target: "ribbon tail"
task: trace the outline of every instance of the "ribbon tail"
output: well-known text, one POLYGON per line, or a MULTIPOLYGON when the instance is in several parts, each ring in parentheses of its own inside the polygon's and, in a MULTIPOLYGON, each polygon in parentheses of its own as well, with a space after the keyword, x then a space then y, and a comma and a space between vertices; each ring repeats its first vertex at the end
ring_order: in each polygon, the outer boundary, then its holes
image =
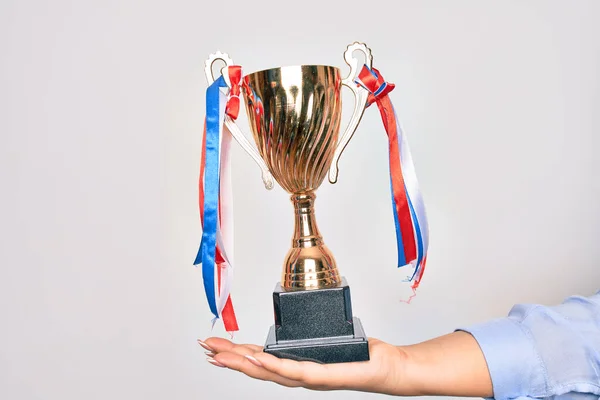
POLYGON ((423 197, 419 185, 407 138, 400 126, 394 110, 394 117, 396 122, 401 144, 400 148, 405 184, 409 206, 414 228, 416 244, 417 254, 416 260, 414 260, 415 270, 409 281, 413 281, 413 288, 417 289, 424 271, 429 245, 429 224, 423 197))
POLYGON ((376 101, 381 114, 388 137, 389 143, 389 163, 392 197, 393 212, 396 230, 398 259, 398 267, 403 267, 409 264, 417 258, 417 246, 415 240, 415 232, 411 210, 410 199, 408 192, 406 188, 405 175, 407 166, 403 162, 402 157, 400 132, 395 116, 394 109, 387 95, 376 101))
POLYGON ((232 303, 231 297, 229 296, 222 312, 222 317, 224 325, 226 331, 231 334, 233 339, 233 332, 238 331, 239 329, 234 309, 232 303))
POLYGON ((219 220, 219 211, 220 163, 221 141, 225 104, 220 88, 226 85, 222 77, 214 82, 207 90, 206 97, 206 132, 203 140, 205 157, 204 162, 200 163, 204 166, 203 181, 203 193, 202 226, 203 230, 199 253, 200 257, 196 256, 196 263, 200 262, 202 268, 203 282, 208 304, 211 312, 215 318, 219 319, 219 312, 217 303, 218 293, 218 272, 215 273, 218 268, 216 260, 217 255, 217 232, 219 220))
MULTIPOLYGON (((232 135, 224 125, 221 137, 221 153, 220 186, 220 208, 218 229, 217 232, 218 248, 223 259, 223 263, 220 266, 221 280, 218 309, 224 324, 226 331, 231 333, 238 330, 238 326, 230 294, 233 280, 233 274, 234 270, 233 257, 234 252, 233 247, 234 232, 233 217, 233 196, 231 176, 230 152, 232 140, 232 135)), ((227 105, 230 106, 230 98, 227 105)))

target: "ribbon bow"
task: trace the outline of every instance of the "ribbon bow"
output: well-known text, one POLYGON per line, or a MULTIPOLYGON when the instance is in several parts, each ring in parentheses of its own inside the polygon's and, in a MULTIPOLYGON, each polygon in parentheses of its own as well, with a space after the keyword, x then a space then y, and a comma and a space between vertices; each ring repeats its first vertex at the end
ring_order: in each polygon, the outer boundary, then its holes
POLYGON ((226 108, 225 113, 233 119, 237 119, 240 109, 240 85, 242 74, 241 66, 235 65, 227 68, 228 72, 230 86, 230 90, 229 94, 226 108))
POLYGON ((367 107, 376 102, 378 106, 389 141, 389 163, 393 210, 397 239, 398 261, 398 268, 411 264, 413 269, 407 276, 405 282, 411 282, 412 293, 407 302, 413 298, 420 283, 425 267, 429 241, 428 223, 423 200, 419 187, 414 166, 406 137, 403 133, 398 122, 393 105, 388 95, 396 86, 392 83, 386 82, 378 70, 369 68, 365 65, 359 74, 356 83, 369 91, 367 107))
POLYGON ((369 95, 366 107, 369 107, 372 103, 377 101, 382 98, 383 98, 395 88, 395 84, 386 82, 378 70, 374 68, 370 69, 365 65, 359 74, 356 84, 357 83, 361 85, 369 91, 369 95))

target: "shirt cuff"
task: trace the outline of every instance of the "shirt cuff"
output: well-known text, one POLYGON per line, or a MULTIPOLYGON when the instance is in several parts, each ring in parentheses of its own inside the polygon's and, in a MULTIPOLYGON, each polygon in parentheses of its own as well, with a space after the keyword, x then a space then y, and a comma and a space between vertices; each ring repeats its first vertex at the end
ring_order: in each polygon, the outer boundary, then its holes
POLYGON ((517 322, 509 318, 503 318, 465 328, 457 329, 471 334, 477 341, 484 355, 490 374, 493 386, 494 396, 496 400, 514 399, 523 396, 534 396, 544 391, 546 386, 546 373, 542 362, 526 329, 517 322))

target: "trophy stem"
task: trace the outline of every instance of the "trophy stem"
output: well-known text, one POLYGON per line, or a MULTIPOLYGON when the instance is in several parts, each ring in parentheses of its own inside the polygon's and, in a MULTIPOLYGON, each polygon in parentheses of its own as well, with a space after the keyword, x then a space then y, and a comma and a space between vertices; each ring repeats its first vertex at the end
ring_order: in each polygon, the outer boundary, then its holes
POLYGON ((285 290, 304 290, 329 288, 338 286, 342 280, 332 253, 325 244, 317 226, 314 208, 314 201, 316 197, 314 191, 296 193, 291 196, 291 200, 294 206, 295 216, 295 225, 291 248, 286 256, 282 278, 282 285, 285 290))

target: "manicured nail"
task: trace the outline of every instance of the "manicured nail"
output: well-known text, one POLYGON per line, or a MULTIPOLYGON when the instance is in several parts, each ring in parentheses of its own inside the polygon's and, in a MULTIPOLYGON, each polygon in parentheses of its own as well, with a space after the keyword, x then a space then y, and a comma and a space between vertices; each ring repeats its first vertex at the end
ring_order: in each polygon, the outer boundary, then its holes
POLYGON ((208 357, 206 360, 213 365, 218 367, 225 368, 225 365, 222 364, 215 360, 211 357, 208 357))
POLYGON ((262 363, 252 356, 248 355, 245 355, 246 358, 253 364, 258 367, 262 367, 263 366, 262 363))
POLYGON ((206 350, 211 352, 214 350, 211 348, 205 343, 200 340, 197 340, 198 344, 206 350))
POLYGON ((206 351, 205 354, 205 356, 206 354, 208 358, 209 357, 213 358, 216 354, 213 352, 206 351))

